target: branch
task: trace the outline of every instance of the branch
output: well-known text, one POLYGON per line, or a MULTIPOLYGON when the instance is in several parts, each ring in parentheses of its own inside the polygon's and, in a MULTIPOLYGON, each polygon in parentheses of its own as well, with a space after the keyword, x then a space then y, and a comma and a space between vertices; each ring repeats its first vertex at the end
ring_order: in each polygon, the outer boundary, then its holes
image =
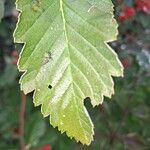
POLYGON ((19 126, 20 140, 20 150, 26 150, 25 146, 24 135, 24 130, 25 116, 26 102, 26 96, 22 91, 21 94, 21 100, 20 109, 19 122, 19 126))

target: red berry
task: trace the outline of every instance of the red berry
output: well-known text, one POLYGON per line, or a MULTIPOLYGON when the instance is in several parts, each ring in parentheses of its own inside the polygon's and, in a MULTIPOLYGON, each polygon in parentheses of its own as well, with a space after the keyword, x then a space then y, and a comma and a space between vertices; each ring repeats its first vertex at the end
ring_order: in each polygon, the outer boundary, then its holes
POLYGON ((150 14, 150 0, 136 0, 136 10, 138 11, 142 11, 146 13, 150 14))
POLYGON ((133 17, 135 14, 135 9, 132 7, 125 7, 121 13, 119 17, 119 21, 124 22, 125 21, 131 17, 133 17))
POLYGON ((51 150, 51 146, 48 144, 46 145, 45 145, 39 150, 51 150))

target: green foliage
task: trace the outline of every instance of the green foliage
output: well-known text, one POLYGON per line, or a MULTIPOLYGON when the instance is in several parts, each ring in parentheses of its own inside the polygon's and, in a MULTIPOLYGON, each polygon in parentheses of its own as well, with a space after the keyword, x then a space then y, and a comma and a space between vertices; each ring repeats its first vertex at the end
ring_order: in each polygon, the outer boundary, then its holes
POLYGON ((4 12, 4 0, 1 0, 0 3, 0 23, 1 21, 1 20, 3 16, 4 12))
POLYGON ((85 98, 90 97, 92 105, 95 106, 102 103, 104 96, 110 97, 114 92, 114 84, 111 76, 123 76, 123 68, 116 55, 106 43, 107 42, 116 39, 117 29, 117 25, 112 14, 113 12, 111 0, 106 0, 105 2, 97 0, 95 1, 67 1, 59 0, 27 1, 17 0, 17 9, 21 11, 21 14, 16 32, 15 33, 15 42, 21 43, 25 43, 25 45, 19 59, 19 70, 25 72, 20 81, 22 90, 26 93, 28 93, 34 90, 34 102, 35 106, 42 105, 42 112, 45 117, 50 115, 50 122, 53 126, 58 128, 61 132, 66 132, 69 137, 73 137, 84 144, 89 145, 93 139, 93 125, 88 113, 83 103, 85 98))
MULTIPOLYGON (((31 150, 39 150, 45 145, 50 144, 52 150, 125 150, 149 150, 150 144, 150 133, 149 129, 150 125, 150 103, 149 99, 150 87, 150 63, 149 61, 150 57, 149 53, 150 47, 150 42, 149 33, 150 27, 148 23, 149 21, 149 15, 139 10, 135 15, 124 22, 119 22, 119 35, 117 41, 109 43, 117 53, 125 67, 124 79, 115 78, 115 95, 113 96, 111 101, 106 99, 103 104, 93 109, 88 98, 85 102, 85 105, 95 126, 94 130, 95 134, 94 139, 90 146, 82 145, 81 144, 69 139, 65 134, 61 134, 48 123, 49 122, 48 118, 44 119, 43 118, 40 112, 40 107, 34 107, 32 101, 32 94, 27 94, 27 101, 25 117, 25 145, 31 150)), ((22 47, 22 44, 14 44, 12 35, 17 21, 17 12, 15 9, 15 0, 5 0, 5 13, 0 25, 0 150, 19 150, 19 134, 18 130, 19 126, 19 114, 21 97, 20 96, 20 90, 18 82, 20 75, 17 71, 17 67, 16 64, 12 64, 14 59, 17 59, 11 54, 17 51, 19 53, 22 47)), ((125 6, 126 7, 128 5, 134 7, 136 6, 134 0, 125 0, 117 2, 119 0, 113 0, 115 3, 116 20, 125 6)))

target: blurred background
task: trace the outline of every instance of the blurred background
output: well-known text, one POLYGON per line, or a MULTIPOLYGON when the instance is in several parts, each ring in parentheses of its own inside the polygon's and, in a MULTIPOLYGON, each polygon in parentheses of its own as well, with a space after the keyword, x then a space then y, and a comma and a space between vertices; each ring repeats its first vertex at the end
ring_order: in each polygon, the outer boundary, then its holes
POLYGON ((15 8, 15 0, 0 0, 0 80, 0 150, 20 150, 21 138, 25 140, 26 149, 31 150, 134 150, 150 150, 150 0, 113 0, 115 7, 115 17, 119 24, 119 31, 118 40, 111 43, 110 44, 118 54, 121 61, 125 69, 124 78, 114 78, 115 82, 115 95, 110 99, 105 98, 104 104, 93 109, 88 99, 85 104, 95 125, 95 131, 94 142, 88 147, 69 139, 65 134, 61 134, 48 123, 48 118, 44 119, 40 112, 40 107, 34 108, 32 101, 32 93, 26 96, 21 93, 18 82, 21 74, 18 72, 16 63, 22 46, 13 42, 13 33, 17 20, 18 13, 15 8), (20 124, 24 119, 24 138, 23 135, 23 131, 20 124))

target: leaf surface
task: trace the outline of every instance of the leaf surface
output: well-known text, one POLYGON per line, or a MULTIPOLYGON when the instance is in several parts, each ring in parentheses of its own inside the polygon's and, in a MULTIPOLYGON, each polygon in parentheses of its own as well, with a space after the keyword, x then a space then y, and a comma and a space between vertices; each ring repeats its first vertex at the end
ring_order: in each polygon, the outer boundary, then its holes
POLYGON ((16 43, 25 43, 21 53, 18 65, 19 66, 19 70, 25 72, 20 81, 22 90, 26 93, 28 93, 34 90, 34 102, 35 106, 41 105, 41 109, 42 113, 45 117, 50 115, 50 122, 53 127, 57 127, 61 132, 65 132, 69 137, 73 137, 84 144, 89 145, 93 139, 93 125, 88 113, 84 105, 84 100, 86 97, 90 97, 92 105, 95 106, 102 103, 104 96, 110 97, 114 92, 114 84, 111 76, 122 76, 123 70, 117 56, 113 51, 105 42, 116 39, 117 29, 117 25, 113 17, 113 6, 111 0, 81 0, 83 1, 75 0, 17 0, 17 7, 21 12, 21 13, 17 28, 14 35, 16 43))

